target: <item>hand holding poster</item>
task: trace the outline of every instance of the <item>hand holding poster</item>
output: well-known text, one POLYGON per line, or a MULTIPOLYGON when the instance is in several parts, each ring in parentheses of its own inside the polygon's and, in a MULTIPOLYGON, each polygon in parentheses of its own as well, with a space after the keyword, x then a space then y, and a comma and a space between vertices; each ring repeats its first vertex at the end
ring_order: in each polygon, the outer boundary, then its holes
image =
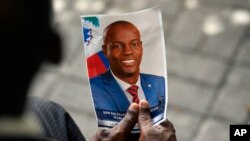
MULTIPOLYGON (((154 124, 157 124, 166 119, 167 101, 167 83, 166 60, 164 38, 161 14, 158 7, 131 13, 115 15, 102 15, 82 16, 81 20, 84 44, 85 55, 87 63, 90 86, 97 119, 99 127, 111 128, 118 123, 125 115, 128 108, 131 103, 137 103, 143 99, 147 100, 150 106, 152 119, 154 124)), ((138 126, 134 126, 133 132, 138 132, 139 130, 138 126)))

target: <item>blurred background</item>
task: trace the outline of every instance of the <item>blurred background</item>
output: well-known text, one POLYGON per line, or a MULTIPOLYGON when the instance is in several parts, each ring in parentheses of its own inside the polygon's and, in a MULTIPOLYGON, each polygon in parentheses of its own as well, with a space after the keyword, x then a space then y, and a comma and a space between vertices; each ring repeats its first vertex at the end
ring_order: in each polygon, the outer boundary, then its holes
POLYGON ((68 110, 75 120, 83 133, 87 139, 97 131, 97 126, 91 98, 87 76, 82 37, 80 15, 87 15, 131 12, 159 5, 162 11, 166 48, 169 91, 169 96, 167 116, 173 123, 175 127, 178 141, 229 141, 229 124, 250 124, 250 13, 250 0, 125 0, 53 0, 53 8, 54 12, 53 25, 60 35, 63 42, 63 62, 58 66, 45 63, 37 75, 30 90, 30 94, 58 102, 68 110))

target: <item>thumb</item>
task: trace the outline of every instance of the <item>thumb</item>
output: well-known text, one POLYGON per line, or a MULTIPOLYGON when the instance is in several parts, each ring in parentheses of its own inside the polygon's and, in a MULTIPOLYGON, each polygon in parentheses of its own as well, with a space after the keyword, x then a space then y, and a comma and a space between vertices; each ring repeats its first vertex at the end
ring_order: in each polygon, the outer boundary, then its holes
POLYGON ((131 133, 129 132, 132 130, 136 123, 138 118, 138 113, 139 109, 138 104, 134 103, 132 103, 129 108, 125 116, 117 126, 116 125, 117 129, 115 129, 121 131, 125 134, 131 133))
POLYGON ((139 109, 138 122, 141 132, 144 132, 144 130, 152 128, 153 124, 152 125, 152 120, 150 114, 150 108, 148 102, 145 100, 141 100, 139 104, 139 109))

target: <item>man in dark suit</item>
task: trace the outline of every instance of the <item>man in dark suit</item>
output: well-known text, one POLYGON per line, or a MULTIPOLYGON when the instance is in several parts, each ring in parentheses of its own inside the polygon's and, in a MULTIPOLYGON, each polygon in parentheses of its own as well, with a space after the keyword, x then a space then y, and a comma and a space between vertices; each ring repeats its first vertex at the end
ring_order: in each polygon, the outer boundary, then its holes
POLYGON ((103 120, 116 120, 111 117, 107 117, 107 114, 103 111, 109 111, 116 112, 125 113, 132 102, 139 103, 139 100, 145 99, 148 101, 151 108, 157 109, 154 114, 154 116, 162 116, 158 119, 162 119, 165 105, 165 82, 164 77, 148 74, 140 73, 140 66, 143 53, 142 41, 141 40, 140 33, 136 26, 129 22, 125 21, 117 21, 110 24, 104 31, 104 43, 102 47, 102 51, 107 58, 111 68, 104 73, 98 76, 91 79, 90 80, 91 89, 96 111, 100 126, 109 126, 103 120))

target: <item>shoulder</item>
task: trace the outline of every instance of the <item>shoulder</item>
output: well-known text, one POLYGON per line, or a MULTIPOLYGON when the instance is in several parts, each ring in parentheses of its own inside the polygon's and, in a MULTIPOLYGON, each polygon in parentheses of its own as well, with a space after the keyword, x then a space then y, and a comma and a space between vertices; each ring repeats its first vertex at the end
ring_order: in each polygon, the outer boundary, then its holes
POLYGON ((112 81, 114 79, 110 71, 108 69, 107 71, 101 74, 90 79, 90 84, 97 84, 102 83, 107 81, 108 82, 112 81))
POLYGON ((166 79, 162 76, 156 76, 158 75, 148 74, 142 73, 140 75, 142 80, 143 79, 150 80, 159 81, 163 81, 166 79))
POLYGON ((56 103, 49 100, 43 99, 44 98, 34 97, 30 96, 29 98, 28 96, 26 107, 29 111, 30 110, 38 112, 47 111, 49 109, 51 111, 61 111, 65 112, 65 109, 63 107, 56 103))
POLYGON ((108 71, 105 72, 100 74, 90 79, 90 81, 96 81, 102 79, 104 78, 102 77, 107 77, 105 76, 109 75, 110 72, 108 71))
POLYGON ((40 128, 42 132, 42 135, 46 137, 56 139, 56 140, 67 141, 71 140, 78 141, 85 141, 85 140, 80 130, 69 113, 60 105, 52 101, 45 99, 37 97, 33 97, 29 96, 27 100, 26 109, 25 109, 26 114, 30 114, 34 116, 38 121, 40 125, 39 129, 40 128))
POLYGON ((50 123, 51 125, 51 122, 56 123, 56 121, 60 119, 60 120, 63 119, 62 121, 63 121, 65 117, 68 113, 62 106, 52 101, 38 97, 35 97, 29 96, 27 100, 26 109, 25 109, 27 114, 31 114, 36 116, 42 124, 46 123, 44 124, 50 123))
POLYGON ((104 80, 103 75, 104 74, 100 74, 100 75, 94 77, 89 80, 90 82, 91 89, 93 87, 94 87, 102 85, 104 80))
POLYGON ((99 74, 101 75, 98 75, 92 78, 90 78, 90 82, 93 82, 98 81, 102 79, 104 74, 99 74))

